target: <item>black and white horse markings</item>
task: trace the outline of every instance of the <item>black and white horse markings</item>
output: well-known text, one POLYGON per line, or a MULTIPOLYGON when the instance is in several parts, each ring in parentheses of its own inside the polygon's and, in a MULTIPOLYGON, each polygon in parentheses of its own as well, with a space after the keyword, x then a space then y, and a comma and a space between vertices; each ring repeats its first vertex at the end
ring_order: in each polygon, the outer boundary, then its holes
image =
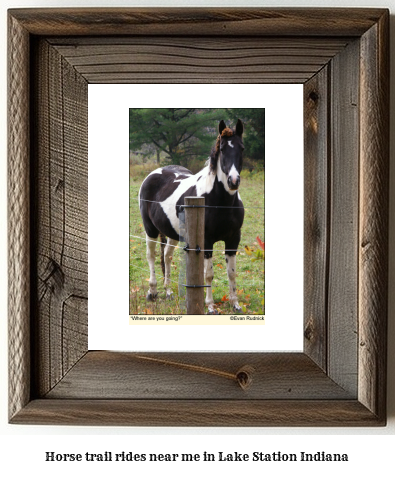
MULTIPOLYGON (((244 208, 238 191, 240 183, 240 174, 242 167, 243 135, 243 124, 239 119, 234 130, 227 127, 223 120, 219 124, 219 133, 216 143, 204 168, 194 176, 188 169, 181 166, 168 166, 154 170, 144 179, 139 192, 139 204, 147 241, 147 258, 150 270, 148 300, 153 300, 157 295, 157 284, 154 265, 156 241, 160 232, 168 238, 164 252, 166 297, 171 298, 170 267, 174 247, 179 240, 179 212, 186 196, 205 196, 205 205, 214 207, 205 207, 204 273, 206 285, 211 286, 213 278, 212 251, 215 242, 225 241, 225 254, 229 284, 229 301, 235 311, 240 312, 241 308, 238 303, 236 289, 236 253, 240 240, 244 214, 244 208)), ((211 287, 207 287, 206 302, 209 314, 216 313, 211 287)))

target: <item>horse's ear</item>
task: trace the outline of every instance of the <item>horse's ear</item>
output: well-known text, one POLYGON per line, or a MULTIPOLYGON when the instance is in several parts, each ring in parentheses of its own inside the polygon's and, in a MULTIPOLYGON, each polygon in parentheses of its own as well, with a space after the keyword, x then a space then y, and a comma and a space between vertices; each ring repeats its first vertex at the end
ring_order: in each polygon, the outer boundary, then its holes
POLYGON ((219 134, 221 135, 223 130, 226 128, 226 125, 224 121, 222 119, 219 124, 219 134))
POLYGON ((239 118, 236 125, 236 134, 240 136, 242 136, 243 132, 243 124, 241 120, 239 118))

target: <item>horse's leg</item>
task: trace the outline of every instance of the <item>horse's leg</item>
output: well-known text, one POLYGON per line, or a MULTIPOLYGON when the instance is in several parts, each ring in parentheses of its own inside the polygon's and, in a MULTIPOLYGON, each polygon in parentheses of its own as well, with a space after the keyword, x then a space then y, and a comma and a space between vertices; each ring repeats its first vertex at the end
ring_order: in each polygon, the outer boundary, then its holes
POLYGON ((206 295, 205 303, 208 308, 208 314, 216 314, 218 313, 214 307, 214 302, 212 292, 212 287, 211 287, 214 274, 213 269, 212 260, 212 256, 204 259, 204 270, 205 282, 207 286, 206 295))
POLYGON ((225 254, 225 258, 227 267, 227 272, 229 283, 229 301, 233 308, 235 312, 241 312, 242 310, 238 302, 237 294, 236 289, 237 291, 236 284, 236 256, 233 252, 233 255, 225 254))
POLYGON ((146 254, 149 266, 150 271, 149 286, 149 290, 146 299, 150 301, 154 300, 157 296, 157 282, 155 274, 155 254, 156 242, 157 238, 151 238, 146 234, 147 243, 146 254))
POLYGON ((171 269, 171 262, 174 252, 174 248, 178 241, 168 238, 166 247, 164 251, 165 273, 165 279, 164 283, 166 290, 166 299, 172 299, 172 293, 170 277, 171 269))

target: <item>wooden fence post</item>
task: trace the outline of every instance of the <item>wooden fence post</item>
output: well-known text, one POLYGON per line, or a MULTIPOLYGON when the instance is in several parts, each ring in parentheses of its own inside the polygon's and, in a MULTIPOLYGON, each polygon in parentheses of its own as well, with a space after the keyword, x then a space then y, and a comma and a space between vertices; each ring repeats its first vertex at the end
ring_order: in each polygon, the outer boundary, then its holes
POLYGON ((205 197, 185 197, 185 206, 201 206, 199 207, 185 207, 185 224, 186 234, 185 241, 188 248, 193 250, 188 251, 186 255, 186 284, 193 287, 186 287, 186 298, 187 314, 194 314, 192 315, 204 314, 204 283, 204 240, 205 218, 205 207, 200 207, 205 205, 205 197), (195 252, 196 248, 200 248, 203 252, 195 252))

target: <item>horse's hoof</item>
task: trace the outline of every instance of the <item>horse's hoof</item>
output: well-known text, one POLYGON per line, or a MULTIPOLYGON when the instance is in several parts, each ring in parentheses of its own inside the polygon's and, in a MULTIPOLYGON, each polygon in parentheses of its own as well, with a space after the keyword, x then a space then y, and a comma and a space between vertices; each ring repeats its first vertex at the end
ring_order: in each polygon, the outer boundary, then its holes
POLYGON ((217 310, 215 309, 208 309, 208 315, 217 315, 219 314, 217 310))
POLYGON ((236 305, 233 305, 233 308, 234 312, 239 313, 243 312, 242 311, 242 309, 238 304, 234 304, 236 305))
POLYGON ((156 299, 157 295, 157 293, 153 294, 150 292, 149 291, 146 297, 146 300, 149 301, 154 301, 156 299))
POLYGON ((171 293, 167 292, 166 295, 166 300, 173 300, 174 296, 173 297, 173 293, 169 292, 171 293))

